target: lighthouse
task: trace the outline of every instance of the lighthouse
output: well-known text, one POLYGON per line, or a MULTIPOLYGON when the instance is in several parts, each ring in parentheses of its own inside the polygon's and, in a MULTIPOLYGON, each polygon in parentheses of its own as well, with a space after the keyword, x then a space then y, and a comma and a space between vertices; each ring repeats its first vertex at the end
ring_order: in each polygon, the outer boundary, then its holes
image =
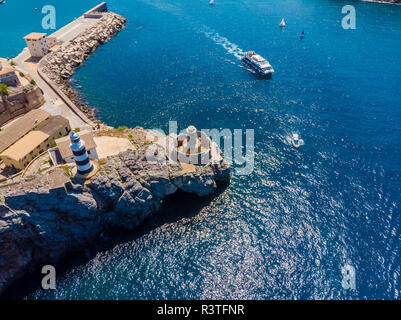
POLYGON ((77 174, 82 175, 86 175, 90 173, 93 169, 93 165, 90 161, 88 154, 86 150, 84 141, 81 140, 79 134, 76 132, 72 132, 70 136, 71 144, 70 142, 70 147, 73 153, 75 162, 77 167, 77 174))

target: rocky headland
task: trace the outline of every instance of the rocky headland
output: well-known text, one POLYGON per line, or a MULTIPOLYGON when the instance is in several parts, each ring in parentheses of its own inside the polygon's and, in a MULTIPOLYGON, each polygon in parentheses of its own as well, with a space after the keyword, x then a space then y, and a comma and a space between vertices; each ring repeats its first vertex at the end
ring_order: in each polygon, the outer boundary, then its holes
MULTIPOLYGON (((143 220, 158 212, 164 198, 180 190, 202 196, 213 194, 220 183, 227 184, 230 179, 230 167, 223 159, 221 151, 216 144, 212 144, 210 161, 205 165, 197 166, 168 161, 168 152, 158 141, 168 138, 158 133, 138 127, 134 129, 127 129, 126 136, 132 143, 133 149, 98 161, 96 173, 86 181, 74 178, 66 168, 58 167, 45 172, 32 174, 19 180, 0 185, 0 295, 12 284, 32 270, 45 264, 54 264, 64 256, 75 251, 82 251, 93 244, 106 233, 121 229, 130 231, 139 226, 143 220), (164 155, 167 161, 149 162, 146 156, 148 149, 156 147, 156 153, 164 155), (148 141, 149 133, 158 139, 148 141), (55 174, 56 178, 49 178, 55 174)), ((85 30, 72 40, 47 55, 39 62, 38 70, 48 78, 94 122, 98 123, 97 134, 101 135, 103 130, 111 130, 95 118, 92 109, 77 99, 77 93, 69 87, 68 80, 77 68, 101 45, 123 28, 128 19, 111 12, 102 12, 98 22, 85 30)))
POLYGON ((92 108, 80 101, 76 92, 69 86, 67 81, 73 74, 92 53, 96 51, 98 47, 109 40, 122 29, 127 21, 125 17, 112 12, 102 12, 102 16, 96 24, 88 28, 82 32, 67 44, 61 46, 56 50, 45 56, 40 62, 39 67, 41 71, 47 75, 50 80, 52 80, 71 101, 94 122, 100 124, 100 121, 96 119, 92 108))
MULTIPOLYGON (((0 294, 17 279, 24 275, 33 268, 46 264, 53 264, 66 254, 75 251, 84 250, 109 231, 121 229, 134 230, 142 221, 158 211, 164 198, 178 190, 203 196, 212 194, 216 191, 218 183, 227 183, 230 179, 230 167, 224 162, 220 149, 212 154, 212 160, 205 166, 193 166, 191 171, 185 170, 180 163, 160 162, 154 163, 147 161, 146 152, 149 147, 155 144, 137 137, 145 137, 148 130, 136 127, 132 131, 135 141, 135 150, 128 150, 99 162, 99 169, 93 177, 85 182, 67 177, 66 190, 61 192, 52 189, 46 174, 35 174, 27 177, 16 183, 0 186, 0 294)), ((164 153, 163 147, 156 145, 157 152, 164 153)))

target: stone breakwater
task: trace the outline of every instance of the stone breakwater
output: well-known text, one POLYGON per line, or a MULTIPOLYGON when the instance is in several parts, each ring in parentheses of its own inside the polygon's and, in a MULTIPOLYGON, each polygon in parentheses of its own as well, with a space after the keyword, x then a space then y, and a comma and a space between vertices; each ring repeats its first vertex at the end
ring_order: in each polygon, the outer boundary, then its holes
MULTIPOLYGON (((122 228, 130 230, 135 228, 146 218, 157 212, 164 198, 180 190, 203 196, 214 193, 219 182, 226 183, 230 180, 230 166, 224 162, 220 149, 218 154, 214 155, 218 163, 199 167, 187 174, 179 163, 149 163, 146 158, 146 151, 151 143, 137 141, 135 150, 129 150, 99 162, 99 170, 89 182, 84 184, 72 178, 66 192, 56 193, 49 190, 49 184, 44 174, 38 174, 28 177, 14 185, 0 187, 0 294, 14 281, 25 274, 31 269, 46 264, 53 264, 67 253, 86 248, 109 230, 122 228)), ((145 129, 137 128, 133 130, 135 136, 144 135, 145 129)), ((159 145, 157 152, 166 152, 159 145)))
POLYGON ((89 56, 101 45, 108 41, 114 35, 122 29, 127 21, 127 19, 117 14, 110 12, 104 12, 98 22, 94 25, 86 29, 67 44, 50 53, 43 58, 40 63, 41 71, 47 75, 62 91, 84 113, 94 122, 100 124, 99 120, 95 119, 93 108, 89 107, 78 99, 77 93, 68 85, 67 81, 89 56))

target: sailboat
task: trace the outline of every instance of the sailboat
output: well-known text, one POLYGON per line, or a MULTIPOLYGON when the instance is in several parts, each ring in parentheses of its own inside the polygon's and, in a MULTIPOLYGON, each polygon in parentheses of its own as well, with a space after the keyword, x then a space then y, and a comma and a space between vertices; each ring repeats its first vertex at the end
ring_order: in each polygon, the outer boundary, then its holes
POLYGON ((210 0, 209 4, 212 5, 214 5, 214 0, 210 0))
POLYGON ((280 23, 280 27, 285 27, 285 21, 283 17, 280 23))
POLYGON ((303 29, 300 35, 301 39, 304 37, 304 31, 303 29))

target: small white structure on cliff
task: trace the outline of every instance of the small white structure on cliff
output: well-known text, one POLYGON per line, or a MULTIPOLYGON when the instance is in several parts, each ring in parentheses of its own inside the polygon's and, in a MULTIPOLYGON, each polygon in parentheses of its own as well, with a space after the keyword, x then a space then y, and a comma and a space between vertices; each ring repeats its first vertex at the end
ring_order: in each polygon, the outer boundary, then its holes
POLYGON ((25 40, 29 50, 32 57, 38 58, 42 57, 48 53, 48 46, 47 42, 46 33, 39 33, 33 32, 24 37, 25 40))
POLYGON ((184 132, 178 135, 176 139, 174 139, 173 146, 169 158, 174 161, 177 161, 181 163, 197 165, 205 165, 210 161, 211 157, 211 141, 209 137, 203 132, 198 130, 193 126, 189 126, 184 132))
POLYGON ((85 176, 89 174, 94 169, 93 165, 90 161, 88 154, 85 147, 85 143, 81 140, 79 134, 76 132, 72 132, 70 136, 71 144, 70 142, 70 147, 74 155, 74 159, 76 164, 77 170, 77 174, 81 176, 85 176))

